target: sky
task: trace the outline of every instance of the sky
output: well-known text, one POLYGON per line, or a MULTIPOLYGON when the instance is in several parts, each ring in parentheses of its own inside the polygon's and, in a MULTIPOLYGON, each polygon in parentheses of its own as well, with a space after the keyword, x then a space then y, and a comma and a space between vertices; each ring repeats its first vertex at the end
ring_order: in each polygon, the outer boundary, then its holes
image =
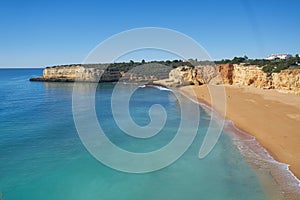
MULTIPOLYGON (((88 54, 100 43, 112 36, 126 30, 145 27, 158 27, 171 29, 182 33, 192 38, 201 45, 209 54, 213 60, 246 55, 250 58, 262 58, 275 53, 286 53, 295 54, 300 53, 299 26, 300 19, 299 14, 300 0, 290 0, 281 1, 273 0, 224 0, 220 1, 212 0, 153 0, 149 1, 125 0, 121 1, 111 0, 102 1, 86 0, 79 1, 75 0, 46 0, 0 0, 0 67, 43 67, 63 64, 82 63, 88 54)), ((152 59, 145 55, 146 60, 152 59)), ((141 59, 141 54, 135 59, 141 59)), ((157 59, 164 59, 163 55, 157 59)), ((166 53, 164 58, 169 59, 166 53)))

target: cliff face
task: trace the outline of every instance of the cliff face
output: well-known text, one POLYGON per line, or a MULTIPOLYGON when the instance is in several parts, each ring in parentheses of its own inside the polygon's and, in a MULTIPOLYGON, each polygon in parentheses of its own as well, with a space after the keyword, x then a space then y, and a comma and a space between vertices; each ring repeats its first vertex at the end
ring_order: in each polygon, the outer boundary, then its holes
POLYGON ((99 67, 94 67, 78 65, 67 65, 63 66, 57 66, 45 68, 43 71, 43 77, 32 78, 29 80, 33 81, 37 81, 60 82, 72 82, 76 81, 91 82, 114 82, 118 81, 133 82, 145 82, 154 81, 159 79, 163 79, 168 77, 168 72, 164 74, 165 73, 160 73, 154 74, 156 73, 147 72, 143 73, 144 69, 140 67, 140 71, 136 71, 125 73, 124 71, 112 70, 104 70, 108 66, 103 65, 99 67))
POLYGON ((277 89, 285 91, 291 91, 297 94, 300 94, 300 69, 293 69, 291 70, 284 70, 279 73, 276 73, 272 74, 272 83, 274 88, 277 89))
POLYGON ((155 82, 155 83, 162 84, 170 86, 189 85, 200 85, 211 82, 213 80, 218 76, 218 72, 216 68, 209 66, 205 66, 193 68, 186 66, 182 66, 174 69, 170 71, 169 76, 169 78, 165 80, 160 80, 155 82))
POLYGON ((251 85, 255 87, 268 89, 272 88, 272 79, 271 75, 263 72, 262 69, 256 66, 249 66, 233 65, 232 76, 231 84, 236 85, 246 85, 250 86, 251 85))
POLYGON ((206 66, 197 66, 194 68, 186 66, 178 67, 172 70, 167 74, 168 70, 158 71, 163 68, 161 67, 148 66, 136 68, 140 71, 134 71, 126 73, 123 71, 104 71, 105 67, 89 67, 78 65, 58 66, 44 69, 42 77, 34 78, 29 79, 32 81, 43 81, 66 82, 80 81, 91 82, 97 82, 100 78, 100 82, 112 82, 116 81, 135 82, 152 82, 159 84, 170 86, 190 85, 213 84, 223 84, 249 86, 253 86, 258 88, 271 89, 275 89, 296 94, 300 94, 300 69, 293 69, 283 70, 279 73, 264 73, 260 67, 254 66, 248 66, 233 64, 222 64, 224 65, 206 66))
POLYGON ((296 94, 300 94, 300 69, 296 69, 284 70, 279 73, 275 73, 271 74, 263 72, 261 67, 253 66, 247 66, 234 64, 222 64, 224 65, 208 66, 198 66, 194 68, 188 67, 179 67, 172 70, 169 74, 169 79, 155 82, 158 83, 170 86, 188 85, 215 84, 227 84, 231 85, 252 86, 259 88, 268 89, 275 89, 296 94))
POLYGON ((141 74, 132 73, 128 72, 126 73, 122 71, 121 72, 121 77, 120 81, 131 82, 150 82, 155 81, 161 79, 165 79, 167 76, 168 75, 164 76, 151 75, 141 74))
POLYGON ((76 79, 76 74, 83 70, 81 66, 67 66, 65 67, 59 67, 45 68, 43 71, 43 78, 47 79, 56 78, 58 79, 59 78, 76 79))
POLYGON ((116 81, 121 77, 121 73, 119 72, 107 72, 103 69, 99 68, 84 67, 79 65, 71 65, 69 66, 60 66, 48 68, 45 68, 43 72, 43 76, 38 78, 33 79, 33 81, 45 81, 69 82, 77 81, 96 82, 100 79, 101 81, 105 82, 116 81))
MULTIPOLYGON (((258 88, 269 89, 274 89, 279 90, 283 92, 287 92, 296 94, 300 94, 300 69, 291 69, 283 70, 279 73, 264 73, 260 67, 255 66, 251 66, 233 65, 231 74, 233 74, 231 82, 232 85, 244 85, 253 86, 258 88)), ((226 81, 223 82, 226 83, 226 81)))

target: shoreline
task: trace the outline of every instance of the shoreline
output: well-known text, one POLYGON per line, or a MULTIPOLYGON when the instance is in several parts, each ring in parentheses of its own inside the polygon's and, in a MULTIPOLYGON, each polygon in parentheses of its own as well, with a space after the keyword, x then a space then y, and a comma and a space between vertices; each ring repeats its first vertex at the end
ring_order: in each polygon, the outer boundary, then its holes
MULTIPOLYGON (((270 173, 276 184, 280 187, 283 192, 284 199, 295 199, 299 198, 300 192, 300 183, 299 179, 300 171, 300 152, 297 147, 300 147, 300 134, 296 134, 300 131, 300 96, 292 94, 284 94, 274 90, 265 90, 244 86, 209 86, 204 85, 200 86, 185 86, 178 88, 182 93, 201 105, 208 106, 211 110, 215 110, 219 113, 224 114, 226 118, 226 123, 224 129, 231 136, 233 141, 252 166, 260 173, 261 166, 270 173), (217 91, 223 88, 226 92, 226 114, 222 110, 221 106, 215 100, 213 109, 211 102, 210 91, 214 90, 217 91), (253 137, 253 140, 234 140, 241 135, 253 137), (258 157, 251 156, 248 151, 254 152, 258 157), (286 131, 282 132, 282 129, 289 129, 288 135, 286 131), (289 140, 282 140, 282 138, 289 138, 289 140), (266 107, 267 111, 262 108, 266 107), (290 111, 294 111, 291 115, 290 111), (239 148, 246 148, 247 150, 239 148), (270 109, 273 111, 268 111, 270 109)), ((264 178, 260 177, 263 187, 268 191, 270 187, 264 183, 264 178)), ((266 192, 270 195, 273 192, 266 192)))

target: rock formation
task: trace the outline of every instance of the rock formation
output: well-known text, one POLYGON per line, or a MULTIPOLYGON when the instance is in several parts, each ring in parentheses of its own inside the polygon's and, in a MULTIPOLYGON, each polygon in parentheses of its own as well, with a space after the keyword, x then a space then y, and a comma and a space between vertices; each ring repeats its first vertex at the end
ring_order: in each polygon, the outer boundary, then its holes
POLYGON ((66 66, 62 66, 48 67, 43 70, 43 75, 42 77, 32 78, 29 80, 34 81, 39 81, 60 82, 72 82, 76 81, 93 82, 98 82, 99 80, 103 82, 107 82, 116 81, 121 77, 121 73, 119 72, 108 72, 101 68, 98 68, 84 67, 80 65, 68 65, 66 66))
POLYGON ((287 69, 289 70, 284 70, 279 73, 273 73, 272 76, 272 87, 279 90, 286 91, 290 91, 297 94, 300 94, 300 69, 287 69))
MULTIPOLYGON (((211 80, 218 76, 218 72, 216 68, 209 66, 203 66, 194 68, 186 66, 180 66, 170 71, 168 79, 162 80, 170 84, 166 84, 169 86, 192 85, 200 85, 205 84, 211 82, 211 80)), ((158 85, 161 81, 160 79, 159 81, 155 81, 158 85)))
POLYGON ((247 86, 252 86, 265 89, 276 89, 285 92, 300 94, 300 69, 291 69, 283 70, 279 73, 267 73, 263 72, 261 67, 252 65, 248 66, 235 64, 223 64, 221 65, 214 65, 190 67, 188 66, 181 66, 171 70, 167 68, 163 69, 163 66, 146 65, 127 72, 115 70, 105 70, 108 65, 101 65, 96 67, 79 65, 73 65, 50 67, 44 69, 42 77, 34 78, 29 79, 33 81, 72 82, 76 81, 93 82, 113 82, 117 81, 134 82, 151 82, 168 86, 196 85, 209 84, 223 84, 247 86))
POLYGON ((261 67, 256 66, 252 65, 248 66, 235 64, 224 64, 220 65, 200 66, 193 68, 185 66, 174 69, 169 73, 169 78, 165 80, 159 81, 155 81, 155 83, 164 85, 169 86, 194 85, 209 84, 226 84, 230 85, 251 86, 259 88, 268 89, 276 89, 285 92, 300 94, 300 69, 291 69, 283 70, 279 73, 265 73, 261 67))
MULTIPOLYGON (((168 74, 171 69, 165 73, 163 73, 155 68, 156 71, 152 73, 148 71, 143 74, 143 67, 139 67, 139 70, 134 70, 127 72, 117 70, 113 70, 107 69, 108 65, 89 66, 89 65, 85 66, 81 65, 66 65, 60 66, 48 67, 43 70, 43 76, 41 77, 30 78, 30 81, 34 81, 57 82, 72 82, 76 81, 89 82, 114 82, 118 81, 133 82, 146 82, 158 80, 167 78, 168 74)), ((144 66, 145 69, 148 66, 144 66)))

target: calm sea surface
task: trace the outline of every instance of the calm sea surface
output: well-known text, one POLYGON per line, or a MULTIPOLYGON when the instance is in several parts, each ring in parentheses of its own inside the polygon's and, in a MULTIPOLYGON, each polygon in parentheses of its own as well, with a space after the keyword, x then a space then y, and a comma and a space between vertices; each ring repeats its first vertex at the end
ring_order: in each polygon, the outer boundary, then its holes
MULTIPOLYGON (((161 170, 144 174, 133 174, 123 173, 112 169, 102 164, 89 154, 79 139, 74 123, 72 113, 72 83, 53 83, 29 82, 28 79, 33 76, 38 76, 42 75, 42 69, 0 69, 0 191, 3 199, 8 200, 73 199, 96 200, 94 199, 109 200, 123 199, 130 200, 152 200, 179 199, 194 200, 198 199, 217 200, 266 199, 264 192, 256 174, 240 153, 228 135, 223 132, 213 151, 204 159, 199 159, 197 155, 210 121, 209 116, 202 108, 199 131, 193 143, 180 159, 171 165, 161 170)), ((154 88, 139 88, 132 97, 130 104, 130 112, 135 122, 140 125, 145 125, 149 123, 148 109, 152 105, 158 103, 165 107, 168 115, 167 123, 160 134, 148 140, 135 139, 122 133, 112 118, 110 103, 111 94, 114 84, 100 84, 96 93, 96 108, 99 121, 105 132, 112 142, 124 149, 137 152, 148 152, 164 146, 173 138, 176 133, 180 119, 180 110, 172 93, 154 88)), ((124 90, 128 87, 134 87, 131 85, 125 85, 124 90)))

